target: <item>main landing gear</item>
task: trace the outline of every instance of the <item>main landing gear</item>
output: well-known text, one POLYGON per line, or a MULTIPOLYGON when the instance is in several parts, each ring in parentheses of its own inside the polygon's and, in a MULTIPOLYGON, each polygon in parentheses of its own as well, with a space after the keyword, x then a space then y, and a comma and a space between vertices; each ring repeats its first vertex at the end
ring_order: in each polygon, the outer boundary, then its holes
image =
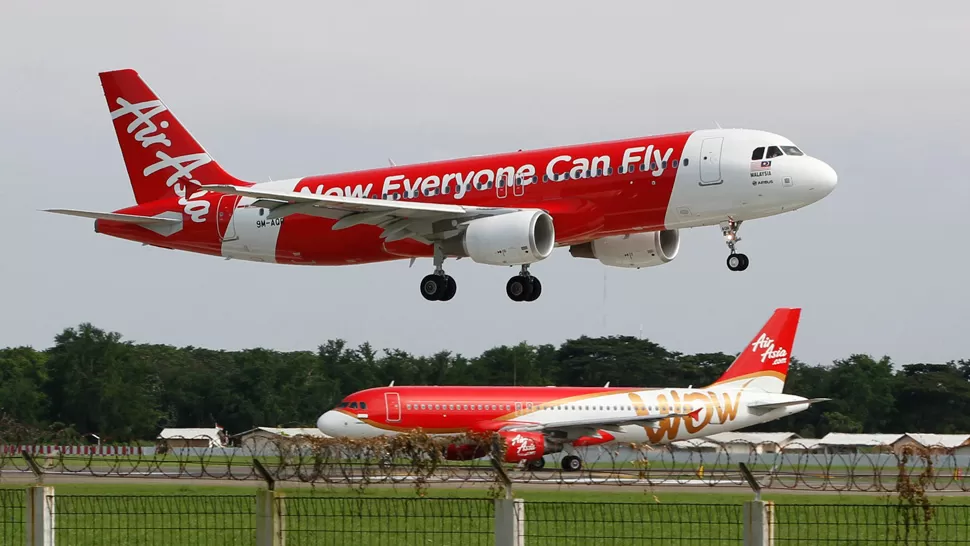
POLYGON ((442 266, 445 258, 443 250, 437 245, 435 245, 434 263, 435 267, 435 272, 424 277, 421 282, 420 288, 422 296, 427 300, 432 301, 447 301, 452 299, 456 293, 457 289, 457 283, 453 278, 445 273, 442 266))
MULTIPOLYGON (((457 291, 457 283, 453 278, 445 273, 443 266, 445 255, 442 249, 436 244, 434 254, 434 263, 435 269, 434 273, 427 275, 421 280, 420 289, 422 296, 429 301, 449 301, 454 297, 457 291)), ((540 281, 529 272, 529 265, 522 265, 520 273, 509 280, 506 286, 507 295, 512 300, 518 302, 523 301, 530 302, 534 301, 540 296, 542 288, 540 281)))
POLYGON ((567 455, 561 459, 561 464, 564 471, 571 472, 579 471, 582 467, 582 460, 578 456, 572 455, 567 455))
POLYGON ((508 282, 506 288, 508 297, 513 301, 519 302, 523 301, 530 302, 535 301, 541 293, 541 285, 540 281, 529 273, 528 269, 529 265, 522 265, 519 275, 512 277, 508 282))
POLYGON ((736 252, 736 245, 741 239, 736 235, 742 222, 729 219, 729 221, 720 223, 720 225, 725 241, 731 252, 726 261, 728 269, 732 271, 743 271, 748 268, 749 262, 748 257, 744 254, 736 252))

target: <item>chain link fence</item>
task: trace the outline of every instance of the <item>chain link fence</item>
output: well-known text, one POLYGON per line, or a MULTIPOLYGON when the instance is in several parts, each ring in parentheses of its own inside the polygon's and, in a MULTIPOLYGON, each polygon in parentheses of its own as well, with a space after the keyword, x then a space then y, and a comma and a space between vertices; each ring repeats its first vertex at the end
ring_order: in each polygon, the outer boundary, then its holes
POLYGON ((73 546, 90 546, 108 544, 191 544, 236 546, 255 545, 255 501, 251 495, 67 495, 60 494, 46 497, 56 514, 52 530, 57 544, 69 544, 73 546))
POLYGON ((270 544, 308 545, 331 544, 362 546, 411 545, 489 545, 498 544, 578 546, 642 543, 698 546, 712 544, 836 545, 901 544, 943 545, 970 544, 970 504, 933 503, 918 505, 874 500, 870 503, 823 504, 746 502, 721 504, 638 502, 513 501, 478 498, 332 496, 317 494, 285 495, 265 490, 253 495, 55 495, 49 487, 42 508, 26 509, 31 501, 26 489, 0 489, 0 544, 24 544, 30 512, 49 511, 50 536, 56 543, 83 546, 99 544, 179 544, 240 546, 270 544), (515 542, 500 542, 501 530, 510 523, 501 513, 513 504, 515 542), (768 531, 755 543, 750 537, 760 532, 745 514, 764 513, 768 531))
POLYGON ((4 545, 11 544, 25 544, 25 509, 26 503, 25 490, 21 488, 0 488, 0 544, 4 545))
POLYGON ((970 506, 948 505, 919 506, 891 504, 849 504, 827 505, 795 504, 775 504, 775 542, 778 546, 868 544, 904 544, 965 545, 970 544, 970 506))

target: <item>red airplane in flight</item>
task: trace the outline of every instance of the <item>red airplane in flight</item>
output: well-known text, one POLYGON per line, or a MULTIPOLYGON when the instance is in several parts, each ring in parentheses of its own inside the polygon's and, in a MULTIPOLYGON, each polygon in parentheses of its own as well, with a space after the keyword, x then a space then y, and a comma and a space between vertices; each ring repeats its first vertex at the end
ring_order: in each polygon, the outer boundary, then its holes
POLYGON ((748 257, 735 251, 741 222, 796 210, 823 198, 836 187, 837 173, 821 160, 806 155, 788 139, 770 132, 736 129, 714 129, 499 154, 258 183, 242 181, 227 173, 200 145, 133 69, 100 73, 100 78, 137 204, 111 213, 49 208, 53 212, 95 219, 95 232, 154 246, 257 262, 303 265, 346 265, 432 257, 435 271, 422 279, 419 289, 426 300, 445 301, 454 298, 458 284, 443 270, 444 259, 466 257, 478 263, 522 268, 506 285, 507 294, 513 301, 535 301, 542 287, 528 266, 547 258, 555 247, 567 247, 574 257, 596 259, 607 266, 640 268, 668 263, 678 255, 682 228, 719 225, 730 250, 726 265, 735 272, 748 268, 748 257))
MULTIPOLYGON (((392 435, 419 429, 433 436, 449 436, 470 432, 496 432, 507 441, 506 462, 525 462, 530 469, 542 468, 545 454, 567 452, 561 463, 564 470, 579 471, 582 463, 575 448, 616 442, 661 444, 731 431, 778 419, 807 409, 812 403, 830 400, 826 398, 811 399, 782 393, 801 310, 797 308, 779 308, 718 380, 707 386, 680 388, 559 387, 393 386, 368 389, 352 394, 318 418, 317 428, 333 437, 363 438, 392 435)), ((469 444, 450 445, 445 455, 451 459, 467 459, 485 456, 469 444)))

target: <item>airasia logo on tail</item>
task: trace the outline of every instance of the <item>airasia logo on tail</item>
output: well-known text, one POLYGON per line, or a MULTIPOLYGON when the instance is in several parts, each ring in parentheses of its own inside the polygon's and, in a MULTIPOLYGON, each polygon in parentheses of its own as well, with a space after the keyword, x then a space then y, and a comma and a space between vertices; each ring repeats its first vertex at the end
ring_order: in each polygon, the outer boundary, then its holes
MULTIPOLYGON (((157 162, 146 167, 142 174, 147 177, 164 169, 174 169, 166 181, 166 185, 174 191, 185 214, 191 217, 193 222, 202 223, 209 211, 210 203, 199 198, 205 195, 206 191, 199 191, 187 196, 186 184, 179 180, 183 179, 198 184, 192 177, 192 171, 211 162, 212 158, 206 153, 196 153, 173 157, 159 149, 155 154, 157 162)), ((112 121, 130 114, 135 118, 125 127, 128 135, 134 134, 134 139, 144 147, 155 146, 171 147, 172 143, 161 129, 167 129, 170 123, 162 120, 157 126, 151 119, 168 109, 160 100, 153 100, 132 104, 120 96, 115 102, 121 107, 111 112, 112 121)))
POLYGON ((788 362, 788 352, 783 348, 775 348, 775 341, 763 332, 758 339, 752 345, 752 352, 757 353, 761 350, 761 362, 764 363, 769 359, 773 359, 770 365, 779 365, 788 362))

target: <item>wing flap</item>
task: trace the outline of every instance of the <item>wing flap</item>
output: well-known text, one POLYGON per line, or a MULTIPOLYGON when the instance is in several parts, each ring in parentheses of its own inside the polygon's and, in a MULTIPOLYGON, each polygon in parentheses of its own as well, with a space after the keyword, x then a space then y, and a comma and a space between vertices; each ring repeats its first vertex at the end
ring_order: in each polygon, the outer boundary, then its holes
POLYGON ((830 401, 830 398, 813 398, 811 399, 795 400, 779 402, 753 403, 748 405, 749 410, 756 410, 760 412, 765 412, 784 407, 806 404, 810 404, 819 402, 830 401))

